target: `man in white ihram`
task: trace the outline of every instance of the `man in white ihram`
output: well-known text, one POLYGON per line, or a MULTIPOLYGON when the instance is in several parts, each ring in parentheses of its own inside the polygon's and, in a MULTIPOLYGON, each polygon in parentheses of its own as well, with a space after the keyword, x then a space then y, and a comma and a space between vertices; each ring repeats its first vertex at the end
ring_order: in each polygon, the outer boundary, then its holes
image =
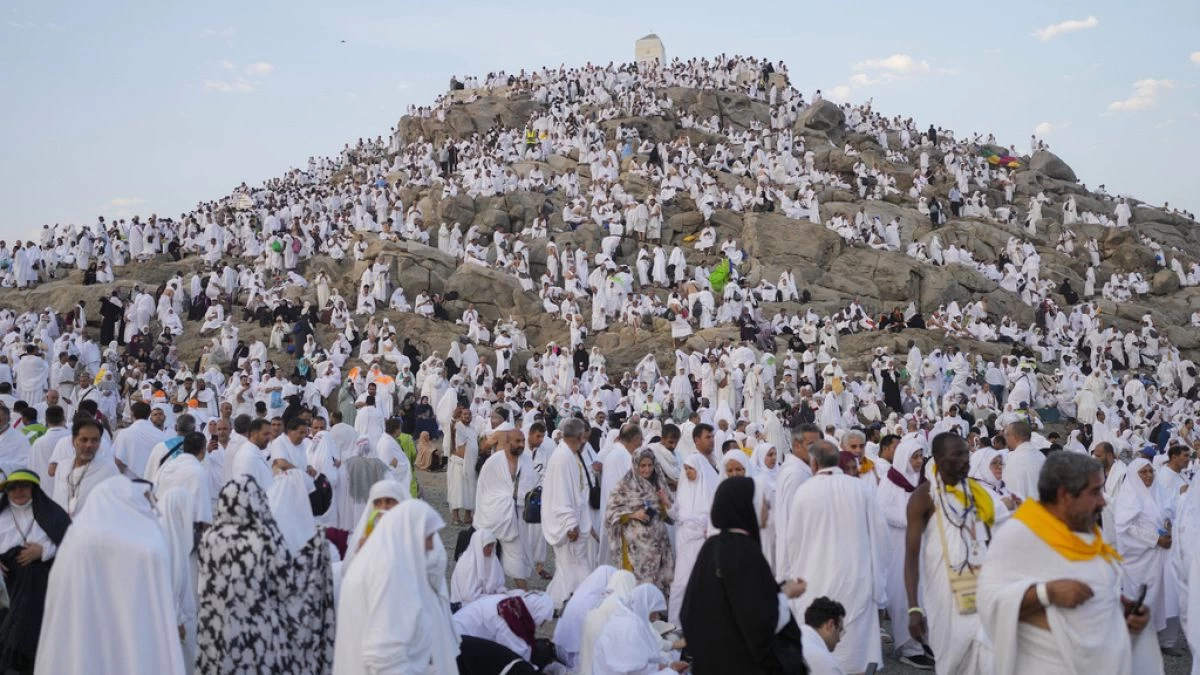
POLYGON ((1071 452, 1055 452, 1047 459, 1039 477, 1037 499, 1026 499, 1006 524, 997 530, 980 573, 977 599, 981 624, 992 640, 996 675, 1101 673, 1123 675, 1164 672, 1155 633, 1145 629, 1150 619, 1148 608, 1120 595, 1120 556, 1103 538, 1095 521, 1105 505, 1103 468, 1094 458, 1071 452))

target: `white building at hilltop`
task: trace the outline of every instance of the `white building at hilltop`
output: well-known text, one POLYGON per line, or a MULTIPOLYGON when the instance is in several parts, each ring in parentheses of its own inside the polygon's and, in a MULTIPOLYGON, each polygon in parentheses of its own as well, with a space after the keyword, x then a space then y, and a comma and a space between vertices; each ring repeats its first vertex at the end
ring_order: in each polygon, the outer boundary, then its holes
POLYGON ((661 65, 665 63, 665 50, 661 39, 655 34, 651 33, 637 40, 635 44, 635 62, 639 63, 655 61, 661 65))

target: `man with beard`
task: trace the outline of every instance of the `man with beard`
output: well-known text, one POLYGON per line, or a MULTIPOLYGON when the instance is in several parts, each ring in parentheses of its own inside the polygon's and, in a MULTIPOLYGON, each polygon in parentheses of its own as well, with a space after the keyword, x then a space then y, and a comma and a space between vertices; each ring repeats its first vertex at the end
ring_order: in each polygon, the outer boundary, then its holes
POLYGON ((492 531, 500 542, 501 560, 505 574, 514 579, 514 584, 521 589, 526 589, 531 570, 531 554, 523 544, 528 538, 522 536, 522 529, 526 527, 521 512, 525 495, 537 485, 538 477, 530 457, 524 454, 525 442, 524 434, 519 429, 496 432, 499 437, 497 447, 503 452, 493 452, 483 465, 478 478, 475 500, 475 527, 492 531))

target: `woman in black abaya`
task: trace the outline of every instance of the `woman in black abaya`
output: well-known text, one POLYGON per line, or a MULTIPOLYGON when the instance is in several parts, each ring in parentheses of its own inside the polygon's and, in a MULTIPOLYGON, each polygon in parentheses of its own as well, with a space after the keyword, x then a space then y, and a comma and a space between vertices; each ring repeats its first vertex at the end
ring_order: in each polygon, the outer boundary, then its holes
POLYGON ((760 524, 768 517, 763 495, 755 496, 755 481, 747 477, 731 477, 721 482, 712 501, 711 522, 721 532, 705 542, 699 553, 685 592, 680 618, 694 675, 717 675, 731 673, 742 675, 805 674, 807 670, 801 653, 799 628, 791 617, 786 600, 801 595, 804 590, 804 581, 790 581, 778 586, 763 554, 759 540, 760 524))
POLYGON ((4 569, 3 577, 9 597, 8 607, 0 611, 0 672, 32 673, 38 645, 49 575, 57 548, 61 543, 70 521, 65 511, 41 490, 38 474, 27 470, 16 470, 0 486, 4 490, 0 497, 0 564, 4 569))

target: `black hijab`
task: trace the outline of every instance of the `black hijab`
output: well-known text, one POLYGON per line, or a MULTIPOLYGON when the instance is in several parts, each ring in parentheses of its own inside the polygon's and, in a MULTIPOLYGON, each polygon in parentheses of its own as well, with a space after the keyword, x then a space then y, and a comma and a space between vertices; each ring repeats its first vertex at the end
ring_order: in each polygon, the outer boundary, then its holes
POLYGON ((688 643, 687 650, 693 659, 692 672, 696 675, 724 675, 730 673, 742 675, 801 675, 807 671, 801 652, 799 627, 790 619, 782 632, 776 633, 778 585, 759 545, 759 519, 754 506, 755 481, 747 477, 731 477, 721 482, 716 491, 710 513, 711 522, 722 531, 704 542, 687 585, 680 613, 681 624, 688 643))
POLYGON ((751 477, 729 477, 720 483, 714 497, 710 513, 711 521, 714 527, 721 530, 741 529, 757 541, 759 537, 759 521, 753 503, 755 484, 751 477))

